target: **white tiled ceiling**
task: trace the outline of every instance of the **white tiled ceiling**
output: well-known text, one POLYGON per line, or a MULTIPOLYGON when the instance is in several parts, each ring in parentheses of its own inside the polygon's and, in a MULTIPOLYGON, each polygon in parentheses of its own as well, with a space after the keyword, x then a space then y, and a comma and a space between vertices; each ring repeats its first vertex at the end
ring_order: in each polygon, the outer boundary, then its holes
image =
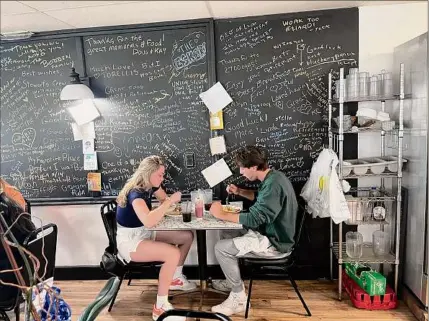
POLYGON ((374 5, 394 4, 416 2, 420 1, 1 1, 1 33, 20 31, 30 31, 34 32, 91 27, 132 24, 204 18, 227 18, 306 11, 313 10, 374 5))

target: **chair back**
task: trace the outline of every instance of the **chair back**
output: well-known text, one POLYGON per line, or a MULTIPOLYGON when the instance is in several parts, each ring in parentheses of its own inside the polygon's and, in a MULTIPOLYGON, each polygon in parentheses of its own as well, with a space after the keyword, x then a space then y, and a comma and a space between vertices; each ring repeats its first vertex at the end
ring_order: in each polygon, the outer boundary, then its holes
POLYGON ((166 311, 164 313, 159 316, 158 321, 168 320, 170 316, 179 316, 187 318, 195 318, 199 320, 202 319, 218 320, 223 321, 232 321, 232 319, 225 315, 221 313, 207 312, 203 311, 199 311, 180 309, 174 309, 166 311))
POLYGON ((25 207, 25 211, 31 214, 31 205, 29 200, 28 199, 24 199, 25 201, 26 206, 25 207))
POLYGON ((294 235, 295 243, 293 247, 292 246, 292 251, 295 252, 299 245, 301 238, 305 220, 306 218, 306 214, 307 214, 305 206, 303 202, 301 202, 301 197, 298 202, 298 209, 296 222, 295 237, 294 235))
MULTIPOLYGON (((29 251, 39 260, 40 264, 38 271, 38 275, 44 280, 54 277, 55 265, 57 242, 58 230, 55 224, 50 223, 31 232, 26 238, 23 243, 23 247, 29 251)), ((22 273, 23 276, 27 284, 28 280, 29 282, 27 273, 22 273)))
POLYGON ((117 230, 116 216, 116 212, 117 204, 115 200, 112 200, 102 205, 101 210, 101 215, 104 226, 108 237, 109 243, 109 249, 108 247, 109 252, 115 255, 117 254, 116 232, 117 230))

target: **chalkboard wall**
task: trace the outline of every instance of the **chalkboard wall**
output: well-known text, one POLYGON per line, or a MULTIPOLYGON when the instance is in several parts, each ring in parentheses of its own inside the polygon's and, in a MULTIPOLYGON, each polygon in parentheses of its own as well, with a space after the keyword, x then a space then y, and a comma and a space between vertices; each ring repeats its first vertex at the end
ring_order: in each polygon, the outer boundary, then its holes
POLYGON ((87 190, 86 175, 83 169, 82 142, 74 141, 70 125, 71 119, 66 111, 60 106, 59 95, 63 87, 69 82, 70 65, 78 60, 77 46, 75 38, 32 41, 16 44, 4 44, 0 45, 1 55, 1 175, 8 181, 21 189, 26 198, 52 197, 56 198, 81 196, 87 190))
POLYGON ((116 195, 123 185, 124 181, 130 176, 143 158, 150 155, 161 155, 167 160, 167 166, 165 186, 168 192, 180 190, 185 193, 195 189, 209 187, 200 172, 211 164, 212 160, 208 144, 210 138, 208 109, 204 106, 198 95, 209 88, 207 44, 207 32, 205 27, 174 30, 125 33, 83 37, 88 75, 92 81, 91 85, 97 97, 106 97, 97 101, 100 112, 103 116, 96 124, 97 142, 96 146, 103 175, 103 194, 107 196, 116 195), (195 167, 187 168, 184 157, 189 154, 194 155, 195 167))
MULTIPOLYGON (((224 157, 236 174, 237 170, 231 159, 231 152, 246 144, 264 145, 270 153, 270 164, 285 172, 296 186, 302 184, 308 176, 312 164, 327 137, 327 75, 330 70, 358 65, 358 10, 355 8, 216 21, 214 31, 210 20, 65 31, 61 34, 53 33, 27 41, 1 44, 1 175, 19 187, 30 200, 55 200, 72 202, 81 199, 89 199, 83 162, 81 141, 74 141, 70 125, 71 120, 59 100, 60 91, 69 81, 70 68, 73 62, 80 75, 87 74, 96 97, 95 103, 102 116, 95 123, 99 170, 102 174, 102 196, 111 197, 117 194, 125 181, 145 156, 152 154, 164 155, 167 160, 167 179, 165 184, 168 191, 180 190, 185 191, 209 187, 199 172, 213 162, 208 145, 210 135, 208 111, 197 95, 219 80, 235 101, 224 110, 225 129, 217 133, 225 135, 229 154, 224 157), (186 155, 194 156, 195 166, 188 169, 184 160, 186 155)), ((249 186, 238 175, 226 181, 249 186)))
MULTIPOLYGON (((309 12, 276 16, 256 17, 216 21, 215 26, 217 77, 235 101, 225 111, 225 128, 224 133, 230 154, 239 147, 248 144, 255 144, 263 146, 268 150, 271 165, 285 173, 298 188, 308 179, 312 164, 327 141, 328 92, 327 87, 329 71, 339 71, 340 67, 357 67, 358 59, 358 9, 350 9, 309 12)), ((253 186, 236 175, 227 181, 243 186, 253 186)), ((227 157, 229 166, 237 168, 231 158, 227 157)))
POLYGON ((39 201, 50 200, 71 201, 89 198, 86 180, 87 171, 83 170, 82 141, 74 141, 71 125, 72 120, 59 98, 62 88, 69 83, 70 69, 73 63, 78 70, 86 71, 96 98, 95 103, 102 116, 95 121, 96 141, 99 169, 102 174, 102 196, 115 196, 143 158, 153 154, 165 156, 167 168, 165 187, 168 193, 179 190, 185 193, 197 188, 209 188, 200 171, 213 163, 208 144, 210 136, 208 111, 199 98, 199 93, 208 89, 213 83, 214 77, 211 22, 210 20, 183 24, 178 23, 167 26, 149 26, 119 30, 84 32, 69 38, 54 39, 1 44, 1 172, 3 177, 22 190, 26 198, 39 201), (185 156, 193 158, 193 167, 185 162, 185 156))

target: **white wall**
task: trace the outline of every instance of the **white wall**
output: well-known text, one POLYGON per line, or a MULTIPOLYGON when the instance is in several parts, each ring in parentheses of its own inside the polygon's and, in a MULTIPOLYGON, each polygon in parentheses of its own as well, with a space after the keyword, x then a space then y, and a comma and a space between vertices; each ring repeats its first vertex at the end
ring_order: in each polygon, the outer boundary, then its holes
MULTIPOLYGON (((359 9, 359 67, 360 71, 366 71, 371 74, 379 74, 382 69, 398 74, 399 66, 394 66, 394 48, 426 32, 428 23, 428 6, 427 2, 417 3, 361 7, 359 9)), ((363 134, 359 134, 358 153, 359 158, 376 156, 380 156, 380 139, 379 133, 367 133, 363 134)), ((364 235, 364 241, 371 241, 372 232, 378 227, 360 226, 359 231, 364 235)), ((359 179, 359 186, 374 186, 380 182, 375 179, 359 179)), ((359 103, 359 107, 369 107, 377 110, 381 109, 381 104, 376 102, 367 102, 363 103, 359 103)), ((394 109, 395 102, 386 102, 386 111, 388 112, 394 109)))
MULTIPOLYGON (((108 245, 108 241, 101 217, 100 212, 101 205, 68 205, 66 206, 33 206, 32 210, 33 220, 37 226, 40 226, 40 218, 44 225, 48 223, 55 223, 58 227, 58 240, 56 258, 56 266, 98 266, 104 250, 108 245)), ((219 238, 219 233, 216 231, 207 231, 207 260, 209 265, 217 263, 214 253, 214 244, 219 238)), ((198 265, 197 252, 195 239, 185 265, 198 265)))

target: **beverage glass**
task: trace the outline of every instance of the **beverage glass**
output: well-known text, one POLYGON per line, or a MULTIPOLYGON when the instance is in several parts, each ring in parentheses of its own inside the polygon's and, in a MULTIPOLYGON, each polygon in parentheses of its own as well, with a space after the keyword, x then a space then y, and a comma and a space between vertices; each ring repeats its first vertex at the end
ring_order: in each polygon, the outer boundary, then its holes
POLYGON ((204 192, 204 206, 206 211, 209 211, 213 201, 213 193, 212 189, 205 189, 204 192))
POLYGON ((181 203, 181 209, 183 222, 191 222, 191 204, 190 206, 189 202, 185 202, 187 203, 181 203))

